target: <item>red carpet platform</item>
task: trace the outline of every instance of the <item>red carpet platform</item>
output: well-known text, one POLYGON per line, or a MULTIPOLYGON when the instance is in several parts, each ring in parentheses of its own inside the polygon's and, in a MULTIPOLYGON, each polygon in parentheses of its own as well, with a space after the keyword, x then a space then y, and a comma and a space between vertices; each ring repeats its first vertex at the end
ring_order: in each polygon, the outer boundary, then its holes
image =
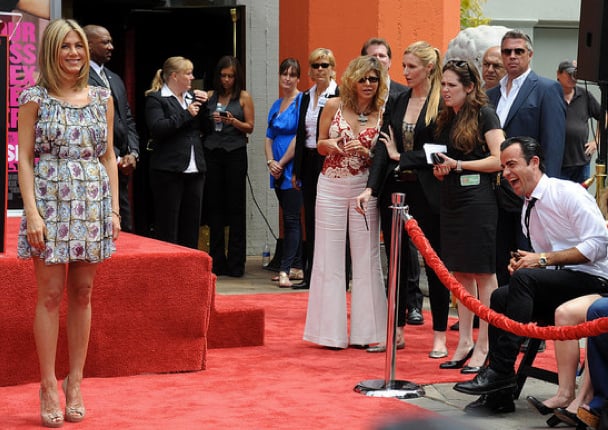
MULTIPOLYGON (((211 259, 207 253, 123 232, 117 242, 117 254, 99 266, 93 294, 93 316, 91 337, 85 374, 89 377, 109 377, 142 374, 193 371, 206 369, 207 348, 262 345, 264 340, 264 309, 253 306, 234 306, 222 300, 215 308, 215 276, 211 272, 211 259)), ((36 381, 39 377, 32 327, 36 296, 36 285, 31 261, 16 259, 17 218, 9 218, 7 225, 7 253, 0 256, 0 339, 4 340, 0 353, 0 386, 19 384, 36 381)), ((59 377, 67 373, 67 348, 65 336, 65 305, 62 311, 57 369, 59 377)))

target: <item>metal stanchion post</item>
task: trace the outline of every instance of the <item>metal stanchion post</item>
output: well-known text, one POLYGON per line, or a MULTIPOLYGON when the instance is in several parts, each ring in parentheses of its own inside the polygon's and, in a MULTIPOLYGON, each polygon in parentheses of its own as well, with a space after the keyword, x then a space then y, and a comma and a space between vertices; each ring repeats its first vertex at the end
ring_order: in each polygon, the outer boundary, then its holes
POLYGON ((408 207, 404 205, 405 199, 405 193, 392 193, 392 207, 393 213, 391 235, 389 278, 387 334, 386 345, 385 379, 381 379, 361 381, 354 389, 355 391, 368 396, 378 397, 407 398, 415 398, 424 396, 425 392, 422 387, 412 382, 395 379, 396 347, 395 341, 397 314, 398 310, 397 303, 398 294, 397 287, 400 275, 400 254, 402 237, 405 219, 409 219, 408 207))

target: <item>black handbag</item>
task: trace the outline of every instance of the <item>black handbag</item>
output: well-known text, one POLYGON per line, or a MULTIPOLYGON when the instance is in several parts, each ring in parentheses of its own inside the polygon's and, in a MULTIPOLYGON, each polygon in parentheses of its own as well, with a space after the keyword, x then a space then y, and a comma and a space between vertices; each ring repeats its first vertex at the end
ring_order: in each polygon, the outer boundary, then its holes
POLYGON ((524 199, 515 193, 507 180, 503 177, 501 172, 496 174, 496 180, 494 186, 497 201, 499 208, 500 208, 507 212, 516 213, 521 213, 523 205, 524 199))

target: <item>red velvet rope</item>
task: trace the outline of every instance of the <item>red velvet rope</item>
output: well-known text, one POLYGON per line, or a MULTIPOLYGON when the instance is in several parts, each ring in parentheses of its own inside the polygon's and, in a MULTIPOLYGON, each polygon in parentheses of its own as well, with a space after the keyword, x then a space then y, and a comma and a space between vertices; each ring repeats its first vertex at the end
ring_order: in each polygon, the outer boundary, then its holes
POLYGON ((574 326, 539 326, 535 323, 524 324, 514 321, 499 313, 485 306, 475 297, 471 296, 468 292, 453 276, 444 265, 428 241, 415 219, 411 218, 405 224, 405 229, 430 268, 435 272, 442 283, 451 291, 461 304, 465 306, 488 323, 499 328, 521 336, 552 340, 570 340, 599 335, 608 332, 608 317, 601 318, 574 326))

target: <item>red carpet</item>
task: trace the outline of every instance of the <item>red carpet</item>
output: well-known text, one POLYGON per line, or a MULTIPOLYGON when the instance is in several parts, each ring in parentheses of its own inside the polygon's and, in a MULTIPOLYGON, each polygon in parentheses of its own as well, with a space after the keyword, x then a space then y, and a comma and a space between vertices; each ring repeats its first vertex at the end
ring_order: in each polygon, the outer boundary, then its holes
MULTIPOLYGON (((385 356, 354 349, 339 351, 326 350, 301 340, 306 311, 307 293, 230 296, 236 305, 264 307, 265 311, 265 346, 208 350, 207 370, 201 372, 109 378, 90 378, 85 380, 84 391, 88 417, 79 427, 89 429, 127 428, 132 429, 224 429, 238 427, 258 429, 375 429, 383 420, 431 413, 400 400, 366 397, 353 391, 353 387, 365 379, 383 379, 385 356)), ((422 385, 440 382, 452 382, 471 378, 454 371, 438 369, 439 360, 428 359, 427 355, 432 345, 430 315, 426 312, 427 323, 420 327, 406 327, 406 349, 398 352, 396 379, 405 379, 422 385)), ((39 428, 37 383, 0 388, 0 428, 7 429, 39 428)), ((551 368, 553 360, 552 350, 539 355, 536 364, 551 368)), ((457 333, 450 332, 448 346, 452 352, 457 342, 457 333)))

